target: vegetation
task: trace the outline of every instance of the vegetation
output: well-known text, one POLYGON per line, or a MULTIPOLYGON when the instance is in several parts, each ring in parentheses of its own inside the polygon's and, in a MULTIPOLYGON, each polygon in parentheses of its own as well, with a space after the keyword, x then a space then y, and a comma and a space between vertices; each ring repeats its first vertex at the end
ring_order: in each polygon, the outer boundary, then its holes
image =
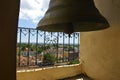
POLYGON ((81 62, 78 60, 74 60, 72 61, 71 62, 70 60, 69 65, 72 64, 79 64, 81 62))
POLYGON ((53 65, 54 64, 56 60, 55 55, 48 53, 46 53, 45 55, 44 53, 43 64, 53 65))
MULTIPOLYGON (((61 44, 58 45, 54 44, 50 45, 50 44, 45 45, 43 44, 38 44, 37 47, 35 43, 29 43, 31 44, 25 43, 18 44, 20 43, 17 44, 17 50, 16 48, 17 52, 17 56, 21 56, 22 57, 23 55, 23 58, 27 58, 27 56, 28 52, 27 54, 28 50, 30 52, 29 55, 31 58, 32 56, 34 61, 34 57, 36 60, 35 55, 36 57, 36 51, 38 55, 37 54, 37 58, 39 61, 43 61, 39 63, 40 67, 42 64, 42 66, 47 65, 45 66, 50 65, 54 65, 54 64, 56 60, 56 56, 57 56, 56 54, 57 48, 65 48, 62 50, 64 50, 64 53, 62 53, 63 51, 60 51, 62 52, 57 55, 60 57, 57 57, 57 58, 61 63, 64 57, 64 61, 68 61, 68 58, 71 57, 73 58, 74 57, 69 55, 69 51, 73 51, 73 45, 64 44, 64 46, 61 44), (45 54, 40 54, 43 52, 45 54)), ((73 60, 75 59, 77 58, 75 58, 71 61, 70 60, 69 64, 78 64, 79 62, 79 60, 73 60)), ((59 49, 61 50, 63 49, 61 49, 59 49)))

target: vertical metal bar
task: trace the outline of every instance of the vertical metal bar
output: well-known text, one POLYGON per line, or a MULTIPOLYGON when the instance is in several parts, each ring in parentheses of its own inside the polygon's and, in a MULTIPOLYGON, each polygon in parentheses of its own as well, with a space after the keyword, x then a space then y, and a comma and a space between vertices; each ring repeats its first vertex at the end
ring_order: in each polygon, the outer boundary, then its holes
POLYGON ((45 51, 45 47, 46 43, 45 44, 46 38, 46 31, 44 31, 44 49, 45 51))
POLYGON ((70 37, 68 37, 68 61, 70 61, 70 37))
POLYGON ((35 65, 37 65, 37 60, 38 48, 38 30, 36 30, 36 59, 35 57, 36 62, 35 60, 35 65))
POLYGON ((20 68, 20 58, 21 54, 20 56, 21 52, 21 34, 22 30, 23 29, 19 28, 20 29, 20 33, 19 44, 19 60, 18 65, 20 68))
POLYGON ((58 62, 58 54, 59 42, 58 44, 59 40, 59 32, 57 32, 57 64, 58 62))
POLYGON ((73 33, 73 50, 75 46, 75 33, 73 33))
POLYGON ((27 62, 27 66, 29 66, 29 59, 30 47, 30 29, 28 29, 28 54, 27 52, 28 57, 27 55, 28 59, 27 62))
POLYGON ((65 36, 63 32, 63 63, 65 58, 64 55, 64 36, 65 36))
POLYGON ((80 58, 80 33, 76 33, 78 34, 78 58, 80 58))
MULTIPOLYGON (((76 54, 75 51, 75 33, 73 33, 73 53, 76 54)), ((76 57, 73 57, 73 61, 75 58, 76 57)))
MULTIPOLYGON (((46 40, 46 31, 44 31, 44 42, 43 46, 44 44, 43 49, 43 55, 42 55, 44 59, 45 50, 45 48, 46 42, 45 44, 46 40)), ((42 67, 43 70, 43 65, 41 65, 42 67)), ((43 60, 42 59, 42 61, 43 61, 43 60)))

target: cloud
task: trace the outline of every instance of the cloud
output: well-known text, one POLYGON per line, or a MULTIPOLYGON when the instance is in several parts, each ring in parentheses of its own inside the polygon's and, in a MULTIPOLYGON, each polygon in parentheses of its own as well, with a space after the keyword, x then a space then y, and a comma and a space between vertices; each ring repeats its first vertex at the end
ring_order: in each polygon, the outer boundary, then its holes
POLYGON ((20 12, 19 19, 31 20, 32 22, 37 23, 38 23, 38 22, 44 15, 44 14, 46 11, 48 7, 49 1, 51 0, 21 0, 20 12))

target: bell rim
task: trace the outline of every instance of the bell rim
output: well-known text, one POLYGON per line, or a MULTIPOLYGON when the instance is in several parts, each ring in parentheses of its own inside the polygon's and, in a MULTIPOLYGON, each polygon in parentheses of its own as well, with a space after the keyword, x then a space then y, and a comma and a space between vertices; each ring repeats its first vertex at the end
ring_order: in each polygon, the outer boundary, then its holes
MULTIPOLYGON (((90 23, 86 22, 88 23, 81 23, 83 24, 77 23, 72 23, 74 28, 73 27, 74 31, 75 32, 80 32, 93 31, 105 29, 110 27, 111 26, 107 23, 90 23)), ((37 28, 38 30, 52 32, 63 32, 64 30, 65 24, 56 24, 52 25, 38 25, 37 28), (57 27, 57 28, 56 29, 56 27, 57 27)))

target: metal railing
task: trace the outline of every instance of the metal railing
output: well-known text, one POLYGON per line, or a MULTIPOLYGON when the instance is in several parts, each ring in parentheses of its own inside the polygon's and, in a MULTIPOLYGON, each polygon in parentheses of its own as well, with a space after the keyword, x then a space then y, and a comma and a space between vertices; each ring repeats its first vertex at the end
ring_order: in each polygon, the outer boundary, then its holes
POLYGON ((16 64, 17 68, 20 67, 24 67, 35 66, 39 67, 48 66, 56 65, 69 64, 73 64, 79 62, 79 41, 80 43, 79 37, 79 33, 76 32, 76 33, 71 34, 71 35, 69 38, 68 35, 62 32, 49 32, 37 30, 33 28, 24 28, 20 27, 18 28, 17 41, 17 46, 16 51, 17 49, 16 60, 16 64))

